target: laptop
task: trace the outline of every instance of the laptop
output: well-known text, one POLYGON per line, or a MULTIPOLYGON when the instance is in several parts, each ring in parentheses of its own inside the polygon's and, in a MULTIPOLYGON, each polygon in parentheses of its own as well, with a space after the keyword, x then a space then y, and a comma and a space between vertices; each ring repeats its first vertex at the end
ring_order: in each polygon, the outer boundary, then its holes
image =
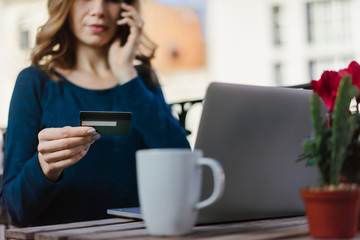
MULTIPOLYGON (((303 151, 301 141, 311 134, 312 129, 310 117, 310 102, 311 90, 246 85, 227 83, 214 82, 209 85, 205 97, 202 114, 195 144, 195 148, 203 151, 205 157, 210 157, 218 160, 224 169, 225 175, 225 190, 222 198, 212 205, 199 211, 198 224, 203 224, 283 217, 305 215, 304 206, 299 193, 300 189, 306 187, 317 184, 318 176, 316 167, 305 167, 305 161, 296 162, 297 158, 303 151)), ((213 185, 211 171, 204 168, 202 192, 202 200, 210 196, 213 185)), ((122 216, 126 216, 129 211, 132 218, 141 218, 141 213, 139 208, 128 209, 109 209, 108 213, 122 216)))

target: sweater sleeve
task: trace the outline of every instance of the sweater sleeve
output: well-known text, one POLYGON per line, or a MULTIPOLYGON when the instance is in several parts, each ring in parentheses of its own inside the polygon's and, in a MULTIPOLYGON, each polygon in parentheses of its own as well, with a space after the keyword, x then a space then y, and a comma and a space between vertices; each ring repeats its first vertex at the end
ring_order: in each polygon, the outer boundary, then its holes
POLYGON ((145 147, 152 148, 191 148, 187 140, 185 131, 178 121, 174 117, 169 106, 165 101, 163 94, 160 88, 156 87, 153 91, 148 89, 140 78, 138 77, 121 86, 121 100, 125 106, 127 106, 133 115, 133 122, 136 129, 143 136, 145 147))
POLYGON ((41 119, 42 113, 41 102, 41 98, 45 83, 47 79, 41 71, 33 66, 22 71, 17 78, 10 105, 7 132, 5 155, 4 172, 1 189, 2 199, 1 197, 2 204, 6 206, 12 219, 12 221, 23 226, 27 226, 32 222, 41 214, 51 201, 58 184, 48 181, 41 169, 38 160, 37 148, 38 142, 37 134, 41 129, 41 119))

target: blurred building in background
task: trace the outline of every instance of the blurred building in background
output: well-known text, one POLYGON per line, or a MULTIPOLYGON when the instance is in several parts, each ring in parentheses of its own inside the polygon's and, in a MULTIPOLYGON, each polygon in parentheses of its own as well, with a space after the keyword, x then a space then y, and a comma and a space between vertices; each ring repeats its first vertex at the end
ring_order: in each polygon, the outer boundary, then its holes
MULTIPOLYGON (((322 71, 326 69, 338 70, 347 66, 350 60, 360 60, 360 15, 356 13, 360 8, 360 0, 187 0, 141 0, 143 4, 143 17, 145 21, 145 31, 155 43, 159 45, 153 64, 162 85, 168 103, 203 98, 208 84, 212 81, 216 81, 273 86, 287 86, 309 83, 311 79, 318 79, 322 71)), ((0 0, 0 26, 2 30, 0 37, 0 127, 6 127, 8 107, 13 86, 18 72, 29 64, 30 49, 34 44, 37 27, 44 23, 47 17, 46 0, 0 0)), ((193 133, 188 137, 192 143, 196 135, 197 124, 201 110, 201 103, 190 110, 187 120, 187 126, 193 133)))
POLYGON ((33 0, 0 0, 0 27, 1 31, 0 36, 0 128, 6 127, 9 103, 15 81, 20 70, 29 65, 29 59, 31 48, 34 44, 37 27, 45 21, 47 14, 45 1, 33 0))
POLYGON ((202 35, 201 22, 195 10, 185 5, 174 6, 172 5, 165 5, 167 2, 173 4, 177 1, 169 1, 161 0, 162 3, 152 0, 143 0, 142 10, 145 23, 144 28, 145 32, 158 46, 153 64, 157 72, 167 99, 170 102, 202 98, 208 84, 208 79, 206 71, 206 46, 202 35))
POLYGON ((207 0, 206 34, 207 54, 207 70, 212 81, 219 81, 240 82, 250 84, 287 86, 306 83, 313 79, 318 79, 323 69, 336 69, 343 68, 353 59, 360 59, 360 31, 358 27, 360 23, 360 16, 358 12, 360 8, 360 0, 232 0, 207 0))

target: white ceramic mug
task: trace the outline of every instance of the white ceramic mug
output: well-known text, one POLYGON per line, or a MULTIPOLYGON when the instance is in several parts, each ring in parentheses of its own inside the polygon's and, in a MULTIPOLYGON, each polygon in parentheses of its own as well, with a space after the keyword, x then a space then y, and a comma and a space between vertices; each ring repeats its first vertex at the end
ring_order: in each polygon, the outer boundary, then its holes
POLYGON ((202 150, 178 149, 149 149, 147 150, 140 150, 136 152, 137 175, 139 198, 145 224, 150 234, 155 235, 166 236, 183 235, 191 232, 194 225, 197 219, 199 209, 206 207, 212 204, 221 197, 224 190, 225 178, 223 170, 218 161, 208 158, 203 158, 202 150), (210 197, 200 202, 200 198, 203 164, 211 168, 214 178, 214 188, 210 197))

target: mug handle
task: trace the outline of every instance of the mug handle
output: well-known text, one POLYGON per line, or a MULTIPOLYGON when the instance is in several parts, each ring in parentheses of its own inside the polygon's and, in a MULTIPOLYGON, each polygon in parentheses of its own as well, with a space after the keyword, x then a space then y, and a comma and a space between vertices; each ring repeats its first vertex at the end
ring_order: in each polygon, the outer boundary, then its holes
POLYGON ((197 203, 195 206, 196 209, 200 209, 208 206, 212 204, 219 199, 222 195, 224 191, 225 179, 225 175, 222 167, 219 162, 211 158, 201 158, 199 159, 198 160, 198 165, 202 166, 203 165, 209 166, 213 174, 214 180, 214 188, 212 193, 209 198, 197 203))

